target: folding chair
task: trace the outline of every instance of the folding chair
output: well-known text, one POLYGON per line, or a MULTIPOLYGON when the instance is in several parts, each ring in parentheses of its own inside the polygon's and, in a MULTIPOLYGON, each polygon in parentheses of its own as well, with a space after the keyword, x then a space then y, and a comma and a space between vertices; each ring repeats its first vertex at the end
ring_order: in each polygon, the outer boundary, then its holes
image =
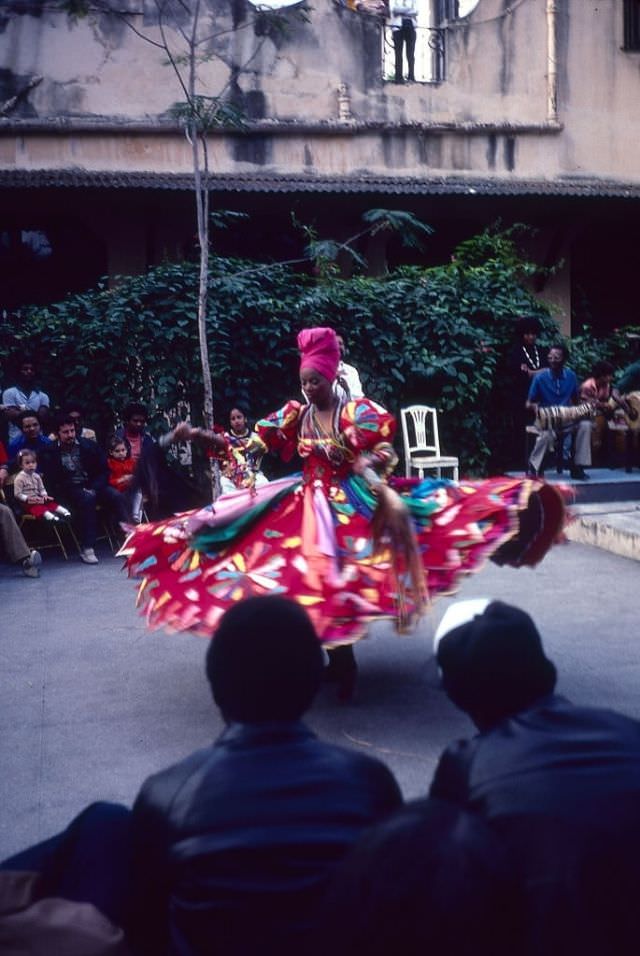
POLYGON ((63 539, 63 534, 68 536, 78 555, 80 551, 79 543, 70 520, 50 521, 27 514, 21 514, 18 519, 19 526, 29 546, 40 551, 49 548, 60 548, 65 560, 70 560, 67 551, 69 544, 65 547, 63 539), (48 533, 49 539, 45 538, 48 533))

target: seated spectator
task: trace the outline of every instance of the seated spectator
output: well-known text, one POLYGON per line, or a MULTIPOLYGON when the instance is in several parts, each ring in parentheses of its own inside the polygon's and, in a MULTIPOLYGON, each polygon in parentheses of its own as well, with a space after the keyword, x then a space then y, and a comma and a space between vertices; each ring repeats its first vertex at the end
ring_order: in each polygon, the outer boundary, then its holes
POLYGON ((155 955, 165 951, 170 936, 172 951, 191 956, 215 952, 234 956, 260 953, 299 954, 308 951, 322 921, 322 896, 333 869, 365 828, 397 809, 402 800, 395 780, 383 764, 366 755, 322 742, 300 721, 321 684, 322 652, 310 620, 300 607, 280 597, 257 597, 241 601, 225 613, 207 652, 206 669, 214 698, 229 726, 215 743, 145 781, 133 808, 134 876, 139 895, 142 951, 155 955))
POLYGON ((36 385, 36 367, 32 358, 25 356, 21 361, 18 372, 16 385, 5 389, 2 396, 2 400, 9 423, 9 440, 16 438, 19 433, 17 419, 20 413, 28 409, 36 413, 41 424, 45 424, 49 420, 50 408, 49 396, 36 385))
POLYGON ((334 956, 390 956, 395 953, 407 956, 438 954, 449 956, 513 956, 523 951, 523 899, 503 845, 480 818, 442 800, 414 801, 365 833, 336 871, 327 900, 323 951, 334 956))
POLYGON ((633 333, 627 333, 631 348, 631 356, 635 359, 623 371, 618 380, 618 390, 624 397, 630 411, 625 413, 625 422, 627 426, 625 438, 625 468, 628 473, 632 471, 634 460, 640 467, 640 357, 640 335, 633 333))
POLYGON ((24 576, 35 578, 39 576, 39 568, 42 562, 40 553, 29 548, 19 528, 12 510, 5 503, 0 503, 0 552, 12 563, 20 563, 24 576))
MULTIPOLYGON (((8 421, 5 406, 0 403, 0 442, 6 450, 8 444, 8 421)), ((2 395, 0 391, 0 402, 2 395)))
POLYGON ((79 555, 85 564, 95 564, 99 562, 94 550, 97 531, 97 520, 96 509, 99 504, 109 510, 117 522, 124 522, 128 519, 126 505, 121 495, 108 485, 109 474, 105 455, 95 442, 76 437, 75 422, 63 416, 57 426, 58 440, 45 450, 41 457, 42 472, 47 485, 57 500, 71 509, 74 516, 78 520, 81 550, 79 555))
POLYGON ((22 449, 18 454, 20 469, 14 479, 14 497, 20 504, 24 512, 35 517, 40 517, 50 521, 58 521, 62 518, 70 518, 70 511, 57 503, 47 492, 41 477, 37 472, 37 454, 29 449, 22 449))
POLYGON ((0 863, 0 948, 3 953, 36 956, 134 956, 125 942, 122 928, 133 891, 130 879, 130 810, 117 804, 97 803, 88 806, 64 831, 0 863))
POLYGON ((136 487, 135 472, 135 463, 130 454, 124 439, 113 436, 108 444, 107 461, 109 472, 109 482, 112 488, 122 495, 126 501, 130 520, 139 525, 141 521, 143 501, 142 492, 136 487))
POLYGON ((622 394, 627 395, 633 392, 640 391, 640 335, 633 333, 628 333, 626 336, 630 342, 632 362, 624 368, 617 382, 618 391, 622 394))
MULTIPOLYGON (((574 480, 586 480, 588 476, 583 468, 591 466, 591 418, 568 420, 557 428, 539 428, 537 438, 529 459, 528 472, 541 477, 544 471, 544 458, 553 449, 556 441, 562 442, 564 458, 570 460, 570 474, 574 480), (575 447, 572 455, 570 450, 572 438, 575 442, 575 447)), ((529 390, 526 406, 537 414, 540 409, 572 406, 578 397, 578 382, 574 371, 565 366, 567 351, 564 345, 558 344, 550 348, 548 354, 548 366, 533 377, 529 390)))
POLYGON ((585 380, 580 387, 579 396, 581 402, 590 402, 595 408, 597 413, 593 426, 592 446, 594 450, 602 449, 604 462, 608 460, 608 440, 609 434, 608 423, 613 417, 617 408, 626 414, 633 414, 633 410, 626 400, 613 385, 614 366, 609 362, 604 360, 594 363, 591 377, 585 380))
POLYGON ((4 443, 0 440, 0 493, 1 493, 9 475, 8 460, 8 455, 4 443))
POLYGON ((40 451, 52 444, 51 440, 42 433, 42 426, 36 414, 31 409, 20 413, 15 420, 18 427, 17 435, 10 441, 8 452, 10 460, 14 461, 19 451, 26 448, 36 452, 40 451))
POLYGON ((479 814, 502 839, 513 857, 525 894, 528 952, 537 956, 614 953, 618 956, 637 952, 640 917, 635 897, 640 875, 640 723, 615 711, 578 706, 555 694, 556 668, 545 655, 537 628, 526 612, 498 601, 476 600, 455 603, 448 609, 436 633, 437 653, 444 688, 451 700, 471 717, 480 732, 472 739, 451 744, 441 757, 431 787, 431 796, 457 803, 460 808, 479 814))
MULTIPOLYGON (((84 426, 83 422, 84 416, 84 408, 79 404, 74 402, 70 402, 63 408, 62 415, 68 418, 74 422, 76 429, 77 437, 85 438, 89 440, 96 441, 96 432, 92 429, 84 426)), ((54 441, 57 437, 54 432, 50 437, 54 441)))

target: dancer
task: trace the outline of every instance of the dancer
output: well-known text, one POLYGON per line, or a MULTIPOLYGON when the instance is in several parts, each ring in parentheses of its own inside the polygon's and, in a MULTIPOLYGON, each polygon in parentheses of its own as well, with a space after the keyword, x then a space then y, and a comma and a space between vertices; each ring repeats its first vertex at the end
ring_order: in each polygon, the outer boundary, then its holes
POLYGON ((224 433, 227 442, 228 456, 222 467, 221 487, 224 494, 240 489, 254 486, 258 487, 267 483, 267 479, 260 469, 260 461, 261 455, 249 449, 252 438, 252 434, 246 412, 240 406, 236 405, 230 409, 229 418, 229 430, 224 433))
MULTIPOLYGON (((516 566, 537 564, 562 530, 565 509, 558 491, 540 481, 495 478, 479 482, 406 479, 392 483, 389 478, 397 460, 392 444, 396 424, 391 414, 367 398, 342 403, 332 388, 339 362, 338 340, 331 328, 304 329, 298 337, 301 382, 309 404, 293 400, 257 424, 250 448, 260 451, 277 450, 286 461, 297 450, 304 462, 303 473, 283 478, 258 488, 222 496, 212 507, 146 526, 132 532, 122 549, 130 573, 142 579, 139 594, 150 624, 211 635, 226 608, 250 595, 281 594, 297 600, 308 611, 320 640, 329 648, 351 645, 365 634, 372 619, 394 617, 401 628, 423 609, 427 595, 454 592, 459 575, 477 570, 488 557, 516 566)), ((176 440, 192 439, 209 445, 222 457, 227 454, 227 440, 221 435, 181 424, 173 433, 176 440)))

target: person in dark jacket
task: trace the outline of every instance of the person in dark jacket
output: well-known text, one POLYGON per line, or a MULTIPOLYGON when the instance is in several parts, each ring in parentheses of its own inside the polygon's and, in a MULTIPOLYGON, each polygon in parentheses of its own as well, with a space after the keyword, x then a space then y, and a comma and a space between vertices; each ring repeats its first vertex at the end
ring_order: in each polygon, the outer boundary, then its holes
POLYGON ((134 878, 140 896, 137 907, 138 947, 145 953, 220 954, 227 956, 255 956, 256 952, 287 954, 309 952, 321 921, 323 892, 335 867, 365 828, 385 817, 402 803, 399 789, 390 771, 376 759, 320 741, 300 720, 320 686, 323 663, 319 641, 304 609, 281 597, 256 597, 240 602, 225 613, 208 650, 206 667, 213 694, 228 726, 214 745, 147 779, 133 807, 134 878))
POLYGON ((529 953, 550 956, 557 954, 636 953, 640 931, 640 918, 636 898, 640 874, 640 723, 614 711, 578 706, 555 694, 556 668, 546 656, 535 624, 526 612, 501 602, 476 599, 449 607, 436 634, 437 653, 444 689, 453 702, 470 716, 480 731, 474 738, 450 745, 440 759, 431 787, 431 796, 450 801, 481 816, 503 840, 515 860, 526 894, 529 953))
POLYGON ((446 801, 424 799, 410 802, 388 819, 367 831, 338 867, 327 900, 327 917, 322 951, 333 956, 430 956, 518 956, 522 951, 523 927, 522 891, 501 841, 476 814, 471 814, 446 801))
POLYGON ((96 509, 98 505, 105 507, 118 522, 127 522, 126 504, 117 491, 109 486, 109 474, 105 454, 94 441, 77 437, 75 423, 71 418, 63 416, 57 424, 57 441, 43 451, 40 459, 41 471, 50 493, 61 503, 68 507, 78 520, 81 546, 80 556, 84 563, 95 565, 98 561, 94 550, 97 531, 96 509))

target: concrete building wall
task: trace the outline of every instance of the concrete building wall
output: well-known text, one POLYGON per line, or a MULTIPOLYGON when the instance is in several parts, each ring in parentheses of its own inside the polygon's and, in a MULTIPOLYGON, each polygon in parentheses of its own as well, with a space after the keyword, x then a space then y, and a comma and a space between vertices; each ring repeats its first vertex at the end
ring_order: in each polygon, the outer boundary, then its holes
MULTIPOLYGON (((335 175, 373 174, 407 176, 459 173, 498 177, 595 177, 639 183, 640 167, 635 158, 640 133, 639 54, 622 52, 622 4, 615 0, 522 0, 520 4, 501 0, 480 0, 470 17, 446 25, 446 77, 443 82, 395 85, 381 79, 381 20, 356 13, 329 0, 314 4, 305 21, 295 9, 283 13, 277 29, 244 0, 210 0, 211 19, 202 32, 216 35, 201 47, 212 58, 198 67, 201 92, 214 95, 225 89, 252 121, 251 134, 214 136, 213 157, 217 170, 243 172, 262 169, 335 175), (557 120, 550 107, 549 34, 555 28, 557 76, 557 120), (339 88, 344 102, 352 120, 340 122, 339 88)), ((143 41, 119 18, 105 15, 74 20, 45 9, 39 16, 10 14, 0 21, 0 75, 6 101, 38 77, 43 77, 0 121, 0 165, 39 168, 76 165, 90 169, 189 171, 191 155, 180 135, 153 136, 152 125, 168 121, 171 104, 184 97, 161 49, 143 41), (85 123, 110 125, 106 135, 67 130, 85 123), (50 129, 49 135, 29 131, 35 125, 50 129)), ((134 27, 158 42, 153 0, 144 0, 144 13, 130 17, 134 27)), ((181 47, 172 32, 171 48, 181 47)), ((128 0, 131 10, 141 5, 128 0)))

